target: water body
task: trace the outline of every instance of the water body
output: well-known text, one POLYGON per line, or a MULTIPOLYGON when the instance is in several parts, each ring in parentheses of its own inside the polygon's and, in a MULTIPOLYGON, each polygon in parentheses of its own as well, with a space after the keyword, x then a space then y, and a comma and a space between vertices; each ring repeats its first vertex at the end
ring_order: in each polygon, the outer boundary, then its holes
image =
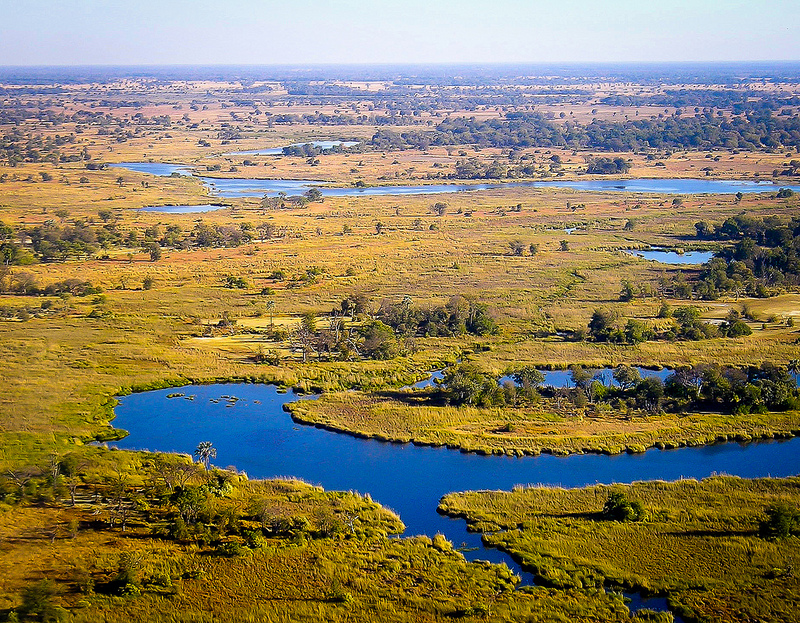
MULTIPOLYGON (((214 195, 228 198, 273 195, 283 192, 290 194, 301 194, 312 188, 319 188, 324 197, 391 196, 450 193, 498 189, 511 187, 550 188, 567 188, 589 192, 629 192, 665 194, 696 194, 700 193, 721 194, 775 192, 782 187, 792 188, 800 193, 800 186, 778 186, 770 182, 761 182, 726 180, 674 179, 637 179, 623 180, 613 179, 566 181, 509 182, 499 183, 408 185, 403 186, 335 187, 328 186, 326 181, 244 178, 215 178, 196 175, 214 195)), ((171 165, 160 163, 119 163, 112 166, 155 175, 190 174, 190 169, 185 165, 171 165)))
POLYGON ((136 172, 145 173, 160 176, 169 176, 175 173, 188 176, 192 174, 192 167, 188 165, 151 162, 121 162, 123 163, 111 164, 108 167, 115 168, 120 168, 136 172))
MULTIPOLYGON (((323 140, 315 140, 304 142, 291 144, 290 147, 300 147, 307 144, 310 144, 315 147, 324 150, 329 150, 335 147, 339 146, 347 148, 357 145, 358 141, 323 140)), ((224 155, 283 155, 283 147, 277 148, 270 148, 230 152, 224 155)))
MULTIPOLYGON (((407 527, 406 535, 442 533, 458 547, 465 548, 464 557, 506 564, 528 584, 533 580, 502 552, 482 547, 480 535, 467 532, 463 521, 440 516, 436 511, 439 499, 448 492, 468 490, 509 490, 519 483, 574 487, 596 484, 659 479, 701 478, 720 473, 751 477, 796 475, 800 469, 800 439, 739 444, 734 443, 673 450, 651 450, 641 454, 553 456, 523 457, 485 456, 438 448, 366 440, 294 423, 281 405, 300 399, 295 395, 279 393, 274 386, 243 384, 217 384, 183 388, 187 397, 167 398, 174 388, 124 396, 116 410, 115 425, 130 431, 130 435, 116 444, 121 448, 169 451, 191 454, 201 441, 211 441, 217 450, 216 465, 233 465, 254 478, 296 477, 331 490, 351 490, 371 494, 372 498, 399 514, 407 527)), ((663 601, 638 601, 633 606, 665 609, 663 601)))
MULTIPOLYGON (((571 378, 571 374, 570 370, 540 370, 545 378, 543 385, 555 388, 563 388, 574 387, 571 378)), ((634 366, 639 372, 642 378, 653 377, 659 378, 663 381, 674 371, 667 368, 655 370, 634 366)), ((595 377, 606 385, 611 386, 618 386, 613 377, 614 368, 608 367, 598 369, 595 377)), ((500 378, 501 384, 507 381, 513 382, 513 377, 509 375, 500 378)))
POLYGON ((710 251, 690 251, 682 253, 660 249, 652 249, 650 250, 625 250, 624 252, 644 259, 670 265, 698 265, 706 263, 713 257, 714 253, 710 251))

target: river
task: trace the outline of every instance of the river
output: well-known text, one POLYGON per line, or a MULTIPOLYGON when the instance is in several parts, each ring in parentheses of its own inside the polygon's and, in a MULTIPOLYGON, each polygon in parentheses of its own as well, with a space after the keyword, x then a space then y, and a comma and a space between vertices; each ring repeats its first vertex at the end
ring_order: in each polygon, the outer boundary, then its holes
MULTIPOLYGON (((281 192, 291 195, 298 195, 318 187, 324 197, 391 196, 451 193, 508 188, 557 188, 588 192, 616 192, 666 194, 722 194, 774 192, 783 187, 800 192, 800 186, 777 185, 771 182, 707 179, 626 179, 556 180, 461 184, 455 183, 407 185, 383 185, 360 187, 334 187, 324 180, 307 180, 211 177, 196 175, 197 179, 201 180, 212 195, 223 198, 274 196, 281 192)), ((192 168, 188 165, 147 162, 123 162, 109 166, 158 176, 181 175, 192 175, 192 168)))
MULTIPOLYGON (((672 450, 650 450, 642 454, 515 457, 477 455, 447 449, 366 440, 294 423, 281 406, 302 397, 280 392, 275 386, 250 384, 213 384, 181 388, 186 397, 167 398, 175 389, 160 390, 124 396, 116 409, 115 425, 129 431, 130 435, 116 444, 119 448, 182 452, 190 455, 201 441, 211 441, 217 450, 216 465, 233 466, 254 478, 295 477, 331 490, 351 490, 370 494, 373 499, 398 513, 407 527, 406 535, 443 533, 457 547, 464 547, 467 560, 482 559, 506 564, 528 584, 533 580, 502 552, 483 548, 479 535, 466 532, 464 521, 446 518, 435 512, 440 498, 446 493, 465 490, 510 489, 519 483, 574 487, 604 483, 627 483, 639 480, 701 478, 720 473, 749 477, 779 477, 795 475, 800 471, 800 439, 742 444, 732 443, 672 450)), ((663 609, 662 602, 642 601, 635 605, 663 609)))

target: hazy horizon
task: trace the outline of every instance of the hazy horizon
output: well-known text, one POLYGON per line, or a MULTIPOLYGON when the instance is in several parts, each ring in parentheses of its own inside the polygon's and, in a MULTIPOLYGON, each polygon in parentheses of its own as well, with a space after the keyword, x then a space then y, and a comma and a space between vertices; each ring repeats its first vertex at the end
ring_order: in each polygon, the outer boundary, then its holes
POLYGON ((311 65, 389 64, 394 65, 439 64, 489 64, 751 62, 800 61, 800 40, 792 31, 792 24, 800 23, 800 3, 784 0, 766 3, 738 0, 666 0, 658 4, 619 0, 608 0, 590 5, 580 0, 564 0, 556 5, 542 1, 498 0, 489 7, 476 0, 407 1, 367 0, 232 0, 222 5, 205 0, 141 0, 135 3, 107 0, 38 1, 26 3, 0 0, 4 18, 0 28, 0 58, 4 67, 46 66, 311 65))

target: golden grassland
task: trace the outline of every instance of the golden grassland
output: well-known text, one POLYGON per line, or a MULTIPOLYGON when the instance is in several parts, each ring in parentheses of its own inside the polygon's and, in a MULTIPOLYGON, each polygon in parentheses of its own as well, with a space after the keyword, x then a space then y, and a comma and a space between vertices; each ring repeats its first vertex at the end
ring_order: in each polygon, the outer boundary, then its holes
MULTIPOLYGON (((104 210, 123 231, 176 224, 187 232, 196 224, 272 223, 283 235, 233 248, 172 250, 154 262, 138 247, 105 249, 95 256, 63 262, 12 267, 12 276, 27 273, 41 286, 72 278, 90 281, 104 290, 88 297, 0 295, 0 307, 18 311, 0 322, 0 468, 5 472, 74 453, 100 461, 91 471, 103 488, 118 471, 135 480, 146 455, 98 450, 86 442, 112 438, 114 396, 127 391, 218 380, 276 383, 306 391, 327 391, 321 400, 293 406, 298 419, 379 438, 449 445, 477 451, 513 453, 639 450, 659 443, 674 445, 787 433, 797 429, 797 413, 737 417, 703 414, 623 419, 576 410, 567 412, 545 401, 529 409, 450 408, 415 404, 412 396, 387 391, 423 378, 426 372, 466 357, 488 372, 501 375, 520 363, 564 368, 570 364, 671 366, 707 362, 735 365, 786 362, 799 356, 798 331, 785 323, 800 316, 800 301, 793 291, 771 299, 697 302, 706 318, 719 318, 748 304, 754 333, 746 338, 621 346, 535 337, 537 329, 573 330, 585 327, 595 307, 611 307, 624 316, 653 321, 661 301, 653 297, 619 303, 620 279, 652 284, 678 270, 631 257, 620 250, 658 245, 674 248, 714 248, 692 238, 696 220, 717 222, 743 211, 756 215, 796 216, 797 199, 781 201, 762 196, 688 196, 675 208, 667 196, 514 188, 430 196, 338 198, 292 210, 265 210, 258 198, 217 199, 192 177, 157 177, 118 169, 86 170, 82 163, 25 163, 0 169, 10 177, 0 185, 0 220, 9 225, 99 223, 104 210), (293 327, 305 312, 317 313, 320 325, 346 295, 369 295, 373 307, 408 296, 419 306, 441 304, 458 294, 489 304, 502 330, 486 338, 419 338, 406 354, 389 361, 302 361, 285 340, 270 338, 268 326, 293 327), (223 202, 226 208, 201 215, 140 212, 147 205, 208 203, 223 202), (536 255, 512 256, 510 242, 538 245, 536 255), (323 269, 314 282, 288 287, 311 266, 323 269), (279 365, 256 364, 253 356, 264 350, 277 352, 279 365), (245 278, 245 290, 224 288, 227 275, 245 278), (437 200, 449 204, 443 217, 430 210, 437 200), (275 270, 285 270, 290 280, 270 279, 275 270), (215 326, 224 317, 236 322, 226 330, 215 326)), ((0 609, 6 614, 20 603, 20 590, 41 578, 52 578, 63 591, 56 599, 77 621, 124 620, 377 620, 440 621, 456 616, 478 620, 630 620, 621 598, 593 586, 533 587, 514 592, 508 570, 492 565, 469 564, 442 539, 312 539, 303 544, 279 541, 239 558, 211 555, 190 545, 154 538, 146 525, 134 522, 126 533, 95 519, 94 512, 109 513, 108 504, 69 506, 62 498, 0 506, 0 609), (143 555, 142 577, 162 578, 137 598, 78 592, 86 572, 103 582, 116 572, 121 551, 143 555)), ((210 175, 320 179, 338 183, 422 183, 429 174, 449 173, 462 151, 485 162, 506 155, 497 150, 447 149, 322 155, 317 166, 303 158, 225 155, 228 151, 277 146, 313 139, 369 138, 376 127, 347 126, 324 132, 313 126, 268 127, 261 121, 243 120, 243 138, 223 145, 217 135, 232 110, 215 104, 200 112, 189 109, 194 85, 177 105, 163 103, 142 109, 146 115, 171 114, 177 122, 121 143, 92 129, 79 132, 75 150, 87 146, 95 162, 162 161, 221 167, 210 175)), ((711 165, 710 178, 766 178, 789 157, 784 153, 717 152, 673 153, 660 168, 635 153, 629 176, 698 177, 711 165)), ((569 179, 592 154, 559 150, 528 150, 538 163, 560 154, 569 179)), ((311 514, 341 498, 314 490, 301 512, 311 514)), ((235 504, 254 489, 286 485, 240 483, 235 504)), ((316 110, 277 103, 271 112, 302 113, 316 110)), ((47 135, 74 130, 26 124, 21 126, 47 135)), ((741 496, 733 502, 751 510, 762 502, 741 496)), ((601 110, 600 117, 634 113, 621 108, 601 110)), ((795 591, 781 577, 770 590, 795 591)), ((97 111, 132 114, 137 111, 101 108, 97 111)), ((501 111, 484 110, 477 116, 496 117, 501 111)))
MULTIPOLYGON (((466 561, 443 536, 388 539, 385 534, 403 530, 398 518, 359 494, 329 492, 295 481, 250 482, 228 473, 225 493, 209 501, 222 541, 209 543, 165 537, 159 519, 166 511, 164 499, 151 492, 153 467, 159 456, 94 449, 90 455, 94 465, 82 475, 72 503, 43 484, 38 494, 44 501, 2 507, 0 514, 0 563, 5 571, 0 580, 0 612, 11 617, 26 607, 19 595, 45 578, 51 582, 47 597, 49 618, 61 621, 199 620, 258 621, 376 621, 515 620, 548 621, 557 620, 630 621, 628 610, 619 596, 598 590, 530 588, 513 590, 518 581, 506 566, 466 561), (124 528, 111 520, 117 507, 115 483, 123 478, 125 496, 139 499, 124 528), (304 527, 293 535, 260 537, 263 518, 286 518, 304 527), (112 483, 102 477, 110 470, 116 477, 112 483)), ((198 485, 206 475, 195 472, 194 481, 198 485)))
POLYGON ((800 544, 796 537, 770 541, 757 535, 765 506, 776 503, 799 504, 797 478, 747 480, 719 475, 702 481, 641 482, 630 485, 597 486, 571 490, 539 487, 519 488, 512 492, 474 492, 449 494, 441 500, 440 512, 466 518, 474 530, 484 531, 484 541, 511 553, 545 585, 583 587, 598 585, 633 588, 667 596, 671 609, 693 621, 733 621, 750 620, 795 621, 798 577, 793 568, 800 544), (601 511, 611 492, 623 493, 631 501, 639 501, 646 509, 645 521, 623 522, 603 519, 601 511))
POLYGON ((426 404, 426 391, 422 396, 397 392, 366 394, 350 392, 327 394, 320 400, 287 405, 295 421, 384 441, 442 446, 484 454, 537 455, 543 452, 557 454, 643 452, 650 447, 669 448, 704 445, 728 440, 745 441, 762 438, 784 437, 800 434, 800 416, 795 412, 739 415, 703 414, 672 414, 627 416, 623 413, 557 405, 554 400, 543 400, 537 407, 515 408, 508 407, 434 406, 426 404))

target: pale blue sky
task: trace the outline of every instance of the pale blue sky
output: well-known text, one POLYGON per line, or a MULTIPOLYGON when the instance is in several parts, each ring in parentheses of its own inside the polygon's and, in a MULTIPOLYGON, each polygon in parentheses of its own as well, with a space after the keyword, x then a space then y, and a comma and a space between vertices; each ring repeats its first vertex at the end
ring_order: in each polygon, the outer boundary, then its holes
POLYGON ((0 0, 0 65, 73 64, 226 64, 514 62, 800 60, 800 0, 745 1, 741 0, 527 0, 127 0, 0 0))

